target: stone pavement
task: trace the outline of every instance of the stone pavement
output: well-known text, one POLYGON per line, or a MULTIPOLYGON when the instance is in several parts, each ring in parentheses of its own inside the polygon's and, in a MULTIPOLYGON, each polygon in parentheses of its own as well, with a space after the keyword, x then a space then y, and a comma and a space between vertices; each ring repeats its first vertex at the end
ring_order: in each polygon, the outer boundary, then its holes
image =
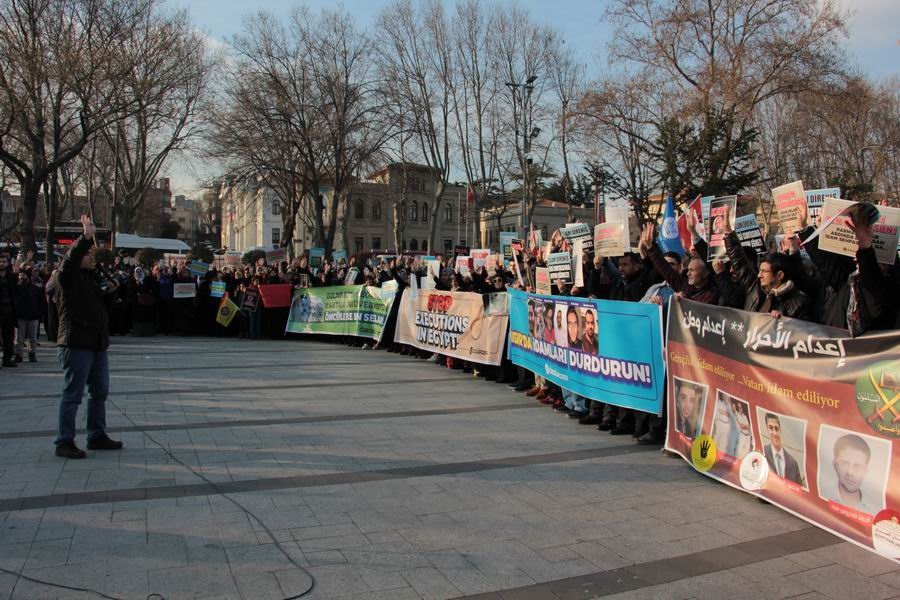
POLYGON ((110 352, 112 394, 107 417, 112 433, 126 443, 123 452, 90 452, 86 461, 56 459, 52 446, 61 376, 53 348, 44 342, 36 363, 0 372, 0 597, 21 599, 101 597, 145 599, 217 598, 278 599, 304 593, 313 573, 317 586, 306 598, 423 598, 558 599, 821 598, 900 599, 899 566, 827 534, 782 511, 695 473, 686 463, 573 422, 502 386, 404 356, 310 341, 254 341, 159 337, 114 339, 110 352), (88 590, 63 589, 33 580, 88 590))

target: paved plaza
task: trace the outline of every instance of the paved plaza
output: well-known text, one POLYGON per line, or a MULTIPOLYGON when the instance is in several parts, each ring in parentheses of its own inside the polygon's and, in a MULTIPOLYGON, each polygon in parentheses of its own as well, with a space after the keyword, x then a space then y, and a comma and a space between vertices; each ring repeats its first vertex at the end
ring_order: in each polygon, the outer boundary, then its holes
POLYGON ((53 347, 44 341, 36 363, 0 371, 0 563, 0 598, 66 598, 179 599, 198 598, 282 599, 304 593, 315 576, 315 589, 305 598, 402 599, 475 598, 498 599, 664 599, 819 598, 879 600, 900 597, 900 567, 837 538, 779 509, 695 473, 684 461, 579 424, 503 386, 409 357, 311 341, 252 341, 200 338, 114 338, 110 352, 112 393, 107 413, 111 434, 126 444, 122 452, 89 452, 87 460, 67 461, 52 455, 61 375, 53 347))

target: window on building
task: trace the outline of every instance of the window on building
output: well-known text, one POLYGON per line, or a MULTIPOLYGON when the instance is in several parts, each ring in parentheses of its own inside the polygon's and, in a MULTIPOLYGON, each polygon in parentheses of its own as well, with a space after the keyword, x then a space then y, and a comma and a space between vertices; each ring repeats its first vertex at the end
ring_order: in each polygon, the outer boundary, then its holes
POLYGON ((418 221, 418 202, 414 201, 410 205, 409 209, 408 220, 411 221, 418 221))
POLYGON ((280 228, 272 228, 271 233, 271 243, 274 244, 280 244, 280 228))
POLYGON ((428 244, 427 240, 422 240, 420 247, 423 252, 427 252, 428 250, 428 244))
POLYGON ((364 238, 362 237, 356 237, 355 240, 355 252, 359 252, 363 251, 364 247, 364 238))
POLYGON ((365 214, 364 203, 361 198, 357 198, 355 202, 355 213, 354 215, 356 220, 361 220, 365 218, 365 214))
POLYGON ((453 249, 453 240, 451 239, 444 239, 444 252, 447 253, 451 253, 453 249))
POLYGON ((495 230, 491 229, 488 232, 488 246, 492 248, 494 241, 494 231, 495 230))
POLYGON ((381 238, 379 237, 373 237, 372 240, 372 249, 375 250, 382 249, 381 242, 381 238))
POLYGON ((428 222, 429 216, 428 207, 428 203, 423 201, 422 205, 421 216, 421 220, 424 222, 428 222))
POLYGON ((453 211, 452 204, 446 203, 444 211, 444 222, 449 223, 453 222, 453 211))
POLYGON ((410 241, 409 248, 410 251, 417 251, 418 249, 418 242, 414 239, 410 241))
POLYGON ((543 225, 541 226, 542 240, 544 241, 548 241, 550 240, 548 227, 547 225, 543 225))
POLYGON ((380 201, 375 201, 372 205, 372 221, 381 221, 381 205, 380 201))
POLYGON ((272 201, 271 212, 272 215, 280 215, 280 204, 278 200, 277 199, 272 201))

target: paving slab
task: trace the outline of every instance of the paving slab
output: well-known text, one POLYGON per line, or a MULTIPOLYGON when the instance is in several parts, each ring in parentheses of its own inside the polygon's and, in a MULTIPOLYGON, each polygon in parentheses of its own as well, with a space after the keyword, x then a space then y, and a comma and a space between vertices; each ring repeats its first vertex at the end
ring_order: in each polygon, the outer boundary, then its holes
POLYGON ((52 455, 56 408, 62 381, 52 348, 44 341, 36 362, 0 376, 0 597, 82 599, 101 593, 114 598, 286 598, 316 587, 305 598, 420 600, 424 598, 560 599, 601 597, 624 600, 710 598, 792 598, 889 599, 900 597, 899 566, 821 531, 783 511, 699 475, 684 462, 569 420, 500 385, 412 358, 307 339, 245 341, 221 338, 115 337, 110 349, 111 393, 107 414, 110 433, 126 443, 122 452, 91 452, 85 461, 65 461, 52 455))

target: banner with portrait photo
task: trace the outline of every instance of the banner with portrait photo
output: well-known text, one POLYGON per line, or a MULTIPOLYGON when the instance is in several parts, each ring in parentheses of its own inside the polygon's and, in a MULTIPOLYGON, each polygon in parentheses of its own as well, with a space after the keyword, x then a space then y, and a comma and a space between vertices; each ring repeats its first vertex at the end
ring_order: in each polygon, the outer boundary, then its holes
POLYGON ((509 318, 505 303, 506 293, 483 295, 469 292, 423 291, 414 296, 406 289, 401 300, 394 341, 427 351, 482 364, 497 365, 501 362, 509 318))
POLYGON ((380 342, 384 326, 396 294, 396 288, 364 286, 335 286, 319 288, 297 288, 294 293, 285 332, 289 333, 308 334, 347 335, 369 338, 380 342))
POLYGON ((752 493, 824 529, 896 561, 900 561, 900 468, 896 448, 900 433, 900 331, 877 332, 851 339, 846 331, 803 321, 683 301, 670 303, 667 348, 669 383, 667 448, 681 455, 700 471, 731 486, 752 493))
POLYGON ((510 289, 510 313, 509 358, 515 363, 565 388, 588 398, 656 414, 662 412, 662 396, 665 383, 663 361, 661 311, 659 305, 555 296, 540 296, 510 289))

